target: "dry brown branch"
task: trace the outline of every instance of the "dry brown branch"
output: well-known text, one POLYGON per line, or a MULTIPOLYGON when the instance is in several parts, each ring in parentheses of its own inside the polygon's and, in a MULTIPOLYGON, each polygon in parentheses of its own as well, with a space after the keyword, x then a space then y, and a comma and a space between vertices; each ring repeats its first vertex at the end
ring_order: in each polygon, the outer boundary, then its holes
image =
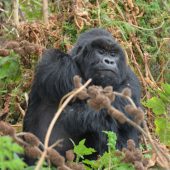
POLYGON ((145 91, 145 93, 148 99, 150 96, 147 92, 147 85, 145 80, 141 71, 141 69, 139 65, 136 60, 135 55, 134 55, 132 47, 130 47, 131 57, 132 55, 133 60, 134 61, 132 61, 136 68, 142 81, 143 86, 145 91))
POLYGON ((81 0, 75 0, 73 7, 74 21, 79 30, 82 30, 85 24, 86 25, 90 25, 90 21, 89 14, 85 7, 86 7, 85 3, 81 0))
POLYGON ((151 86, 155 88, 156 87, 157 88, 158 87, 150 71, 148 64, 148 56, 149 58, 148 54, 144 53, 143 55, 143 53, 140 46, 138 42, 135 41, 135 43, 133 43, 138 51, 141 57, 141 59, 142 59, 145 66, 145 74, 146 78, 150 79, 151 82, 150 85, 151 86))
POLYGON ((22 108, 19 103, 16 103, 17 106, 23 118, 25 116, 25 112, 22 108))

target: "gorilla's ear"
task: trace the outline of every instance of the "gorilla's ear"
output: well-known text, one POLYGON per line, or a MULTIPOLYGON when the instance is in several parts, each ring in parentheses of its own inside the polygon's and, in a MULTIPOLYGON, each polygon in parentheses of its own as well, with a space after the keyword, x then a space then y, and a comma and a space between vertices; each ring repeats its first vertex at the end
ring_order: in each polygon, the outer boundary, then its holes
POLYGON ((84 45, 86 46, 78 46, 76 52, 74 56, 73 57, 72 55, 73 59, 78 60, 81 58, 86 56, 89 50, 89 45, 84 45))
POLYGON ((77 49, 76 53, 79 54, 79 53, 82 49, 84 47, 80 46, 77 48, 77 49))

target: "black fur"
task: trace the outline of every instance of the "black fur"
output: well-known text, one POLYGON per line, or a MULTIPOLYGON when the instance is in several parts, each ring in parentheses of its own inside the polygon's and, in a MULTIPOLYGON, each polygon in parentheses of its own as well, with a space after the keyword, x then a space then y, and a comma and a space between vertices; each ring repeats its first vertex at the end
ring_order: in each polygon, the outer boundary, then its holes
MULTIPOLYGON (((71 52, 70 56, 56 49, 51 49, 46 51, 43 56, 37 67, 34 80, 29 98, 28 108, 24 120, 24 131, 31 132, 38 136, 43 143, 44 139, 49 124, 53 117, 61 98, 66 94, 73 89, 73 75, 80 75, 83 79, 84 82, 90 78, 94 79, 92 84, 104 86, 111 85, 115 91, 121 92, 123 88, 128 87, 132 89, 132 98, 137 106, 140 106, 140 87, 138 79, 130 68, 126 63, 125 55, 122 49, 109 32, 102 29, 91 29, 91 30, 80 35, 80 37, 71 52)), ((63 147, 59 148, 55 148, 63 155, 65 155, 65 151, 73 147, 72 142, 68 139, 70 138, 76 143, 81 139, 86 138, 86 144, 91 147, 95 148, 97 152, 96 154, 102 154, 107 148, 107 144, 106 135, 101 131, 114 131, 117 135, 117 142, 116 147, 119 149, 126 146, 127 140, 131 138, 138 144, 138 133, 136 129, 127 124, 121 124, 109 116, 104 108, 98 112, 95 111, 87 105, 85 101, 76 100, 75 102, 69 104, 62 113, 53 130, 50 140, 50 144, 54 143, 57 139, 64 139, 63 147)), ((113 106, 121 111, 131 118, 125 111, 124 106, 129 102, 117 96, 116 99, 113 103, 113 106)))

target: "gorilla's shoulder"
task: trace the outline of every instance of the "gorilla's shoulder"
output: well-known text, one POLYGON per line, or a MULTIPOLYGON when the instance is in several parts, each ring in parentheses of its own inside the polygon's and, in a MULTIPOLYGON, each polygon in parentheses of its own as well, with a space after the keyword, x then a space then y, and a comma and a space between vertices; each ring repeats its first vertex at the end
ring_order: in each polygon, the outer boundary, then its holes
POLYGON ((52 49, 48 49, 43 52, 42 57, 40 61, 44 63, 46 63, 51 62, 49 63, 57 61, 59 58, 69 57, 69 55, 65 53, 60 50, 55 48, 50 48, 52 49))

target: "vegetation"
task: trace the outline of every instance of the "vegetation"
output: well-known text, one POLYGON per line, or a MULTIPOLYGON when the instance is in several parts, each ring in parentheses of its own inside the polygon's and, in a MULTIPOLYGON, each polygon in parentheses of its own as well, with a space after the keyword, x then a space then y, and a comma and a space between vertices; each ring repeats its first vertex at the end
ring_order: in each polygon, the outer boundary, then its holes
POLYGON ((13 142, 11 138, 7 136, 3 136, 1 137, 0 138, 0 148, 1 152, 0 157, 0 168, 3 170, 9 169, 10 170, 20 170, 24 169, 25 166, 26 168, 26 164, 15 154, 18 153, 23 153, 23 151, 22 147, 14 143, 13 142))
MULTIPOLYGON (((0 0, 0 91, 0 120, 10 123, 13 128, 20 134, 22 131, 22 120, 27 107, 28 95, 30 89, 35 66, 42 53, 45 48, 55 47, 67 52, 71 49, 80 33, 90 28, 97 27, 107 28, 124 48, 130 65, 134 70, 138 76, 141 82, 143 95, 142 102, 146 112, 145 118, 153 140, 164 154, 169 157, 170 137, 170 37, 170 19, 169 10, 170 2, 167 0, 127 0, 76 0, 74 3, 70 0, 55 1, 51 0, 48 1, 48 24, 44 24, 43 17, 41 0, 19 0, 19 8, 18 12, 19 24, 15 24, 13 16, 13 12, 16 12, 10 1, 6 1, 0 0)), ((85 140, 80 141, 79 145, 75 145, 73 155, 72 151, 68 152, 74 159, 67 157, 67 166, 71 162, 70 169, 82 168, 82 163, 86 169, 114 169, 118 170, 129 169, 140 169, 139 164, 135 164, 136 159, 131 161, 123 159, 129 154, 133 155, 136 150, 143 155, 140 160, 145 168, 149 169, 153 167, 157 169, 160 167, 166 169, 164 159, 160 160, 159 156, 155 154, 155 150, 150 148, 150 142, 145 139, 142 143, 143 147, 139 150, 133 148, 133 154, 129 151, 118 152, 115 148, 116 136, 110 132, 104 132, 108 137, 108 152, 105 152, 97 161, 91 161, 87 159, 89 155, 95 153, 94 149, 85 147, 85 140), (149 156, 146 168, 143 157, 149 156)), ((6 136, 0 127, 0 169, 9 169, 13 170, 18 169, 35 169, 35 166, 26 168, 26 164, 16 155, 23 153, 23 149, 12 141, 13 136, 10 138, 6 136)), ((44 169, 54 169, 51 165, 44 164, 44 169)))

